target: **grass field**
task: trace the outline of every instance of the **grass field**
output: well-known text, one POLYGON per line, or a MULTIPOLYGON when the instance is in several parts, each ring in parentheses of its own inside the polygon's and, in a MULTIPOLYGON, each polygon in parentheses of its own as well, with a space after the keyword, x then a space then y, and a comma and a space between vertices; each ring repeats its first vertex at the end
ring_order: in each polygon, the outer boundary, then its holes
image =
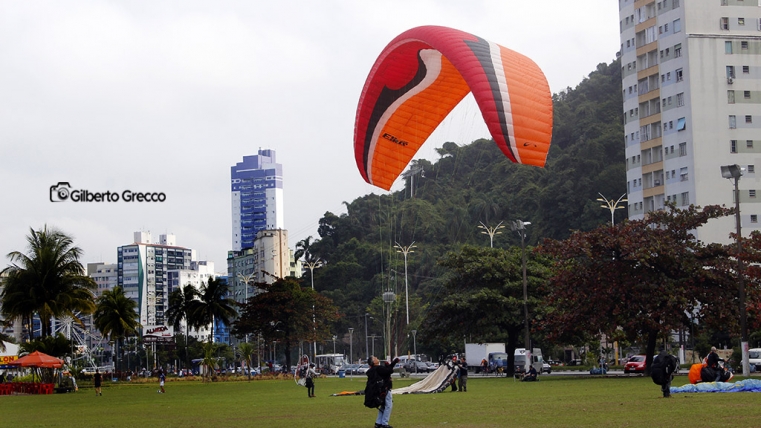
MULTIPOLYGON (((522 383, 504 378, 469 378, 468 392, 395 396, 391 424, 395 427, 617 427, 761 427, 761 395, 753 393, 693 394, 676 394, 670 399, 661 398, 660 387, 643 377, 596 378, 577 376, 542 376, 539 383, 522 383)), ((331 397, 334 392, 364 389, 364 378, 319 378, 316 383, 316 398, 308 399, 306 388, 297 386, 292 380, 268 380, 245 382, 167 382, 167 394, 157 394, 157 383, 139 384, 107 384, 102 396, 96 397, 92 388, 81 388, 75 393, 40 396, 0 396, 0 426, 5 427, 239 427, 372 427, 378 411, 363 407, 361 396, 331 397)), ((394 379, 394 387, 405 386, 415 381, 394 379)), ((686 376, 676 377, 673 386, 680 386, 687 382, 686 376)))

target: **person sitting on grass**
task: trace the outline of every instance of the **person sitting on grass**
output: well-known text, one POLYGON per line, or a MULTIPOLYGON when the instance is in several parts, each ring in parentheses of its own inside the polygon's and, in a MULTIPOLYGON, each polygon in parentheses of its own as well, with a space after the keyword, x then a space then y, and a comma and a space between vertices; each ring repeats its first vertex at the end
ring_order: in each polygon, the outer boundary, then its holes
POLYGON ((525 375, 523 379, 524 383, 526 381, 536 381, 537 379, 537 372, 535 368, 531 365, 528 371, 525 375))

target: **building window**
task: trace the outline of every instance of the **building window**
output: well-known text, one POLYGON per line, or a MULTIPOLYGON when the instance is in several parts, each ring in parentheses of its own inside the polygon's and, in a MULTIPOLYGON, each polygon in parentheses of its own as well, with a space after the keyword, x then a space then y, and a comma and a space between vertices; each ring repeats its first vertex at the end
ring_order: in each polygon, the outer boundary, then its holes
POLYGON ((741 41, 741 49, 744 50, 748 50, 748 42, 746 41, 741 41))
POLYGON ((684 168, 680 168, 680 181, 688 181, 688 168, 686 167, 682 167, 684 168))
POLYGON ((750 91, 744 91, 744 99, 749 99, 751 98, 751 94, 750 91))
POLYGON ((734 78, 735 76, 735 70, 734 66, 726 66, 726 72, 727 78, 734 78))
POLYGON ((735 102, 735 91, 733 90, 729 90, 727 91, 728 99, 728 103, 730 104, 734 104, 735 102))
POLYGON ((678 20, 673 21, 673 32, 676 33, 680 32, 681 30, 681 23, 680 19, 676 19, 678 20))
POLYGON ((731 140, 730 143, 730 153, 737 153, 737 140, 731 140))
POLYGON ((749 148, 753 148, 753 140, 746 140, 746 147, 749 148))
POLYGON ((728 17, 722 17, 720 20, 720 29, 723 30, 729 30, 728 23, 728 17))
POLYGON ((685 142, 683 142, 679 144, 679 156, 686 156, 687 154, 687 149, 686 147, 687 143, 685 142))
POLYGON ((756 191, 755 189, 751 189, 750 191, 749 189, 749 197, 751 198, 755 198, 756 196, 756 191))
POLYGON ((758 216, 754 214, 750 216, 750 219, 751 223, 758 223, 758 216))
POLYGON ((746 115, 745 118, 745 123, 749 123, 748 124, 752 123, 752 116, 750 115, 746 115))
POLYGON ((684 105, 684 93, 680 93, 676 95, 677 99, 677 107, 685 106, 684 105))
POLYGON ((745 24, 745 19, 743 18, 738 18, 738 25, 740 26, 744 26, 745 24))
POLYGON ((729 118, 729 129, 736 129, 736 116, 734 115, 730 115, 729 118))
POLYGON ((725 41, 725 54, 733 54, 733 46, 731 41, 725 41))
POLYGON ((748 165, 747 167, 748 173, 755 173, 755 166, 753 165, 748 165))
POLYGON ((686 128, 686 118, 679 118, 678 121, 677 126, 677 130, 680 131, 685 130, 686 128))
POLYGON ((677 69, 675 73, 676 75, 676 81, 678 82, 683 81, 683 69, 679 68, 681 69, 677 69))
POLYGON ((744 74, 749 74, 749 66, 742 66, 743 75, 744 74))
POLYGON ((674 56, 677 57, 681 57, 682 55, 681 43, 674 46, 674 56))
POLYGON ((689 199, 689 193, 687 192, 685 192, 681 194, 681 205, 684 206, 685 206, 690 204, 689 199))

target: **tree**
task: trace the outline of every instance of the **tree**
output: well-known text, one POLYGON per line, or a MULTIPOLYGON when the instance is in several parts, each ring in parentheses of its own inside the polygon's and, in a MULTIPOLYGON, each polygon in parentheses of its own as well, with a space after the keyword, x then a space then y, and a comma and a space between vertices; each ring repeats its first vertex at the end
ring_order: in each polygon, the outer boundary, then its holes
POLYGON ((42 337, 20 344, 19 347, 19 352, 31 353, 35 351, 38 351, 55 357, 62 358, 67 355, 70 355, 72 351, 72 342, 65 337, 62 333, 57 333, 59 334, 42 337))
MULTIPOLYGON (((433 304, 421 328, 423 343, 445 338, 460 341, 463 335, 476 342, 488 342, 507 339, 508 374, 512 374, 514 369, 514 351, 524 329, 525 319, 524 315, 521 248, 506 250, 484 247, 464 246, 459 253, 450 252, 439 263, 448 270, 444 280, 444 295, 439 303, 433 304)), ((529 320, 534 318, 542 300, 538 294, 539 285, 547 274, 540 258, 527 254, 527 273, 529 320)))
POLYGON ((209 341, 213 342, 216 320, 220 320, 226 325, 230 325, 231 321, 237 314, 235 308, 236 302, 232 299, 228 298, 228 286, 219 278, 209 278, 206 284, 202 285, 198 294, 199 300, 193 303, 192 314, 190 321, 193 326, 197 328, 212 325, 209 341))
POLYGON ((330 324, 339 319, 338 309, 333 305, 331 300, 306 287, 301 287, 297 278, 279 278, 272 284, 261 283, 256 286, 265 291, 247 300, 239 318, 233 325, 233 333, 239 336, 254 333, 261 333, 265 341, 279 340, 283 342, 287 368, 291 366, 290 350, 299 340, 320 341, 331 339, 330 324))
POLYGON ((12 264, 1 272, 8 276, 3 280, 4 287, 0 295, 3 315, 8 319, 21 318, 28 331, 35 313, 40 317, 42 337, 49 336, 51 332, 51 317, 73 316, 76 311, 85 314, 91 314, 95 309, 93 291, 97 286, 94 280, 86 275, 84 267, 79 261, 83 251, 74 245, 71 237, 55 229, 49 229, 45 225, 42 230, 36 231, 32 229, 27 237, 28 247, 28 255, 18 251, 9 252, 8 257, 12 264))
POLYGON ((169 305, 167 311, 167 316, 168 322, 172 324, 175 330, 179 330, 184 320, 185 330, 185 354, 187 367, 190 367, 190 361, 188 353, 187 340, 190 321, 193 313, 200 302, 198 299, 199 294, 195 287, 187 283, 184 287, 173 290, 169 295, 169 305))
POLYGON ((255 350, 252 344, 246 342, 239 344, 238 348, 241 358, 245 363, 246 368, 246 372, 249 382, 251 378, 252 358, 255 350))
POLYGON ((97 306, 94 315, 94 324, 104 337, 108 336, 121 348, 120 343, 125 337, 137 334, 137 330, 140 326, 138 320, 137 303, 125 295, 122 287, 117 286, 111 290, 104 291, 97 301, 97 306))
POLYGON ((309 236, 304 239, 297 242, 295 246, 296 249, 294 253, 294 260, 298 260, 303 257, 305 261, 310 262, 314 261, 315 257, 311 252, 310 249, 312 245, 312 236, 309 236))
POLYGON ((622 333, 630 340, 646 337, 647 348, 646 373, 651 364, 659 334, 666 334, 679 327, 689 325, 689 313, 707 324, 737 330, 737 308, 728 247, 717 244, 706 245, 696 239, 692 232, 710 220, 730 214, 732 210, 715 206, 700 209, 693 206, 680 210, 669 204, 664 210, 649 212, 645 220, 627 221, 614 226, 603 226, 587 232, 576 232, 564 241, 546 240, 537 251, 555 261, 553 274, 547 285, 547 300, 548 314, 541 327, 553 338, 565 340, 581 335, 603 333, 613 338, 622 333))

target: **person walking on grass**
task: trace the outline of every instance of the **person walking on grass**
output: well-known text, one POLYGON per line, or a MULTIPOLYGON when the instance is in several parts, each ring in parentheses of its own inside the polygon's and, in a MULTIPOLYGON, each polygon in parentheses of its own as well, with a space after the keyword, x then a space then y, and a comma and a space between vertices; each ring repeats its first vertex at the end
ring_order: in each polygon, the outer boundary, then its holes
POLYGON ((164 386, 166 378, 163 369, 159 371, 159 383, 160 389, 156 392, 164 394, 165 392, 164 386))
POLYGON ((308 394, 309 398, 315 398, 315 390, 314 379, 320 375, 315 371, 315 366, 312 362, 309 366, 306 371, 305 378, 306 376, 305 384, 308 390, 308 394))
POLYGON ((96 367, 96 370, 94 376, 94 382, 95 392, 96 396, 102 396, 102 375, 96 367))

